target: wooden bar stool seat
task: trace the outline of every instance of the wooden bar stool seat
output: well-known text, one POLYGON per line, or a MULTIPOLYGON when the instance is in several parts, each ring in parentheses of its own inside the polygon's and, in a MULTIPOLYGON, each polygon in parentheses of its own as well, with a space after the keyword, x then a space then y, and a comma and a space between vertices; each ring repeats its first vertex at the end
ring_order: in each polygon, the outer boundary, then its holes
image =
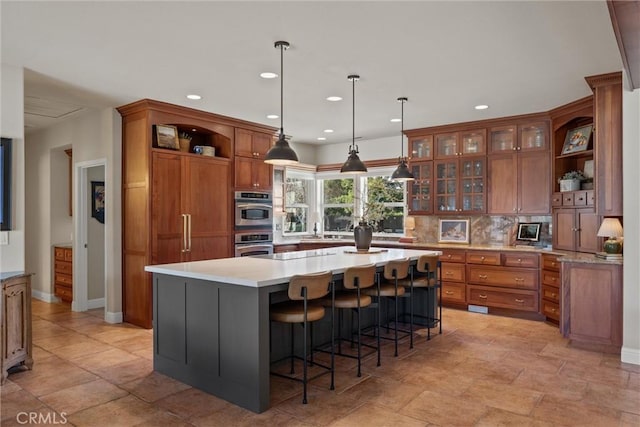
MULTIPOLYGON (((270 320, 276 322, 287 323, 291 325, 291 346, 290 355, 284 359, 291 359, 290 375, 286 375, 275 372, 270 372, 274 375, 298 381, 303 383, 303 404, 307 404, 307 385, 310 380, 327 373, 331 374, 330 390, 334 390, 334 355, 332 349, 330 367, 314 361, 312 355, 309 350, 312 346, 313 335, 311 335, 309 346, 306 342, 313 322, 320 320, 325 316, 325 308, 317 301, 330 293, 332 302, 334 293, 331 271, 293 276, 290 280, 288 288, 288 301, 278 303, 270 305, 270 320), (303 357, 296 356, 294 352, 294 332, 293 325, 301 322, 303 329, 303 357), (301 379, 295 376, 294 367, 294 359, 299 359, 303 361, 303 378, 301 379), (320 366, 326 370, 311 378, 308 377, 308 365, 320 366)), ((333 303, 331 303, 332 310, 331 317, 331 335, 332 347, 334 338, 333 323, 333 303)))

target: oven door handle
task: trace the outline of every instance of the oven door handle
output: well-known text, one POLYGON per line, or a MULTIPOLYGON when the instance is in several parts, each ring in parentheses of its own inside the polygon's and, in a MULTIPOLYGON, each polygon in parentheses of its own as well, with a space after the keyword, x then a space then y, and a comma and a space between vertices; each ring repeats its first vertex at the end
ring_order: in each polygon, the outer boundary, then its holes
POLYGON ((239 204, 238 203, 237 208, 244 209, 248 208, 261 207, 269 209, 273 209, 273 207, 272 205, 264 204, 258 204, 252 203, 250 204, 239 204))

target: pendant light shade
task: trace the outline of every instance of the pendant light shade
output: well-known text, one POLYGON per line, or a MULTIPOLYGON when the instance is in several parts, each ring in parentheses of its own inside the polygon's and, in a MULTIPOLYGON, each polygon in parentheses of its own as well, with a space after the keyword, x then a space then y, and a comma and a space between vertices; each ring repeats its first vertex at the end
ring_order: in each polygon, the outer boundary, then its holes
POLYGON ((407 164, 407 159, 404 155, 403 149, 404 147, 403 122, 403 108, 404 104, 408 99, 405 97, 401 97, 397 99, 401 104, 401 155, 398 160, 399 163, 398 166, 391 175, 391 179, 397 181, 410 181, 415 179, 413 175, 410 171, 407 164))
POLYGON ((367 172, 367 168, 358 156, 358 147, 355 143, 355 82, 361 77, 357 75, 349 75, 348 78, 352 83, 353 101, 353 110, 352 133, 352 143, 349 148, 349 152, 347 160, 342 166, 340 172, 343 173, 357 174, 367 172))
POLYGON ((280 49, 281 57, 281 64, 280 81, 281 85, 280 90, 281 105, 280 116, 280 128, 278 141, 268 150, 265 156, 264 162, 274 165, 286 165, 298 163, 298 158, 294 150, 289 145, 285 137, 283 126, 283 61, 283 52, 291 46, 285 41, 277 41, 274 46, 280 49))

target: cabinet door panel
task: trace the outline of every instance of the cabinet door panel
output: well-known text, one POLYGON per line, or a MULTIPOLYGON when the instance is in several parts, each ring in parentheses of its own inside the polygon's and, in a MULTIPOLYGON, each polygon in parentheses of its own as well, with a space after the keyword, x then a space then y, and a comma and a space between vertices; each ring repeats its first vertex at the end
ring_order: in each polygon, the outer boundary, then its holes
POLYGON ((466 287, 464 283, 452 283, 442 282, 442 298, 443 302, 466 303, 466 287))
POLYGON ((154 152, 152 160, 152 171, 153 177, 152 190, 152 249, 151 260, 152 264, 178 262, 182 261, 181 256, 183 223, 184 219, 180 214, 184 214, 181 198, 181 156, 176 154, 169 154, 154 152))
POLYGON ((256 188, 260 190, 270 190, 273 185, 272 175, 273 177, 272 166, 266 163, 261 159, 253 161, 253 165, 254 179, 256 184, 256 188))
POLYGON ((575 247, 575 213, 573 209, 557 209, 554 213, 554 227, 553 232, 554 248, 573 251, 575 247))
POLYGON ((516 161, 511 153, 506 155, 496 155, 488 157, 488 172, 489 176, 488 181, 489 186, 488 195, 488 213, 493 214, 512 214, 516 213, 517 205, 517 192, 516 161))
POLYGON ((600 246, 599 244, 600 238, 596 235, 600 225, 600 217, 590 209, 578 209, 576 212, 576 222, 578 230, 576 245, 576 250, 582 252, 597 252, 600 246))
POLYGON ((465 264, 449 263, 444 262, 441 264, 442 276, 442 280, 452 282, 465 282, 465 264))
POLYGON ((253 159, 240 157, 235 157, 235 187, 243 189, 255 189, 254 184, 252 172, 253 159))
POLYGON ((267 134, 259 133, 253 133, 253 137, 252 139, 253 145, 253 149, 259 158, 263 159, 265 154, 270 148, 272 144, 272 139, 271 135, 267 134))
POLYGON ((519 155, 518 165, 519 183, 518 193, 520 202, 518 208, 518 214, 548 214, 550 211, 550 194, 551 190, 550 181, 550 164, 549 153, 546 151, 539 152, 523 153, 519 155))
POLYGON ((235 128, 235 144, 234 142, 235 149, 235 155, 238 156, 253 157, 252 133, 251 131, 235 128))

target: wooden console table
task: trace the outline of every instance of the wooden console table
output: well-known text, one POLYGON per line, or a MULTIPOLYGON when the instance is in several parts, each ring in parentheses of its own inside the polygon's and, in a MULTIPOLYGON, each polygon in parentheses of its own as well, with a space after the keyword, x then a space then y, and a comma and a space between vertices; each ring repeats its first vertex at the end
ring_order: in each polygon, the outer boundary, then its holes
POLYGON ((30 370, 33 366, 32 349, 32 327, 31 304, 31 290, 30 275, 22 272, 11 272, 9 273, 0 273, 0 281, 2 288, 2 297, 0 301, 1 323, 1 354, 0 359, 1 383, 4 383, 8 375, 8 369, 21 363, 30 370))

